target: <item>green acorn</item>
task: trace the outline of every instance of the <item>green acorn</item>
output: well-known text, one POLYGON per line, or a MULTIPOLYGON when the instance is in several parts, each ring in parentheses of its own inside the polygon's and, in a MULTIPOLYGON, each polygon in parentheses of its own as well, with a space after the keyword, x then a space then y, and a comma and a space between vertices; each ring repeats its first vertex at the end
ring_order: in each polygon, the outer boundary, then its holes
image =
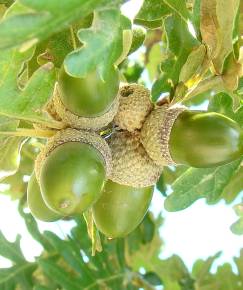
POLYGON ((54 137, 49 140, 47 144, 36 159, 35 170, 42 194, 44 200, 50 209, 62 215, 71 215, 77 213, 82 213, 86 210, 99 198, 107 177, 111 169, 111 155, 109 147, 103 139, 98 135, 94 133, 72 129, 66 129, 58 132, 54 137))

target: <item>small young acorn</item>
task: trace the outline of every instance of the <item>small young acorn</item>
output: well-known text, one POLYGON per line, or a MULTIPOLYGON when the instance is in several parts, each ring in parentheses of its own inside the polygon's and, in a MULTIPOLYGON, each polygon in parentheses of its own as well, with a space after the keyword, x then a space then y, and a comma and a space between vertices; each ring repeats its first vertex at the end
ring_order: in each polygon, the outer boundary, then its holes
POLYGON ((238 123, 227 117, 221 114, 213 112, 194 111, 190 111, 183 107, 169 107, 165 105, 154 110, 148 117, 145 122, 141 131, 141 141, 150 157, 159 165, 163 165, 182 164, 200 168, 217 166, 228 163, 238 158, 243 155, 243 132, 238 123))
POLYGON ((152 111, 153 107, 153 103, 151 102, 149 90, 144 87, 144 86, 136 84, 129 84, 121 87, 119 91, 120 98, 119 99, 119 106, 118 111, 114 119, 115 124, 119 126, 121 129, 126 130, 130 132, 141 129, 142 126, 148 114, 152 111))
POLYGON ((112 170, 109 179, 120 184, 139 188, 154 185, 160 177, 162 170, 162 166, 157 166, 149 156, 140 141, 140 134, 138 131, 131 133, 127 131, 120 131, 122 132, 117 132, 112 135, 109 144, 111 150, 112 156, 112 170))
POLYGON ((58 220, 62 218, 62 215, 59 214, 55 212, 48 207, 43 199, 38 182, 37 181, 35 174, 35 172, 33 172, 30 179, 28 183, 27 192, 27 200, 28 206, 32 215, 37 219, 41 221, 48 222, 53 222, 58 220))
POLYGON ((135 229, 142 221, 147 211, 151 201, 153 195, 153 191, 154 187, 152 186, 141 188, 136 188, 129 186, 119 184, 108 180, 100 197, 97 202, 93 205, 92 210, 95 223, 99 231, 100 231, 109 238, 116 238, 123 237, 127 235, 135 229))
POLYGON ((110 174, 111 166, 111 153, 108 144, 100 136, 93 132, 80 131, 73 129, 66 129, 60 131, 53 137, 49 139, 46 145, 36 159, 35 168, 36 176, 39 183, 43 199, 49 208, 56 212, 65 216, 83 212, 91 206, 99 197, 103 188, 106 178, 110 174))
POLYGON ((113 119, 118 109, 119 101, 118 95, 119 83, 119 74, 118 69, 113 68, 105 81, 100 78, 98 71, 94 70, 93 72, 87 74, 86 78, 79 78, 73 77, 66 73, 66 72, 63 66, 60 70, 59 75, 58 84, 55 91, 53 99, 55 110, 65 124, 74 128, 81 129, 86 129, 97 130, 109 124, 113 119))

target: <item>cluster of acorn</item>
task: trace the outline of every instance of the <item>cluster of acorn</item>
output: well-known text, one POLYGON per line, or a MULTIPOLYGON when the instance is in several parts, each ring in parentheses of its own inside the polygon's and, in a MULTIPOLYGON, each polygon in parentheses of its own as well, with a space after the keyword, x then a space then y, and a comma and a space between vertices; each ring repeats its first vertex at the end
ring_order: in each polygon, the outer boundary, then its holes
POLYGON ((28 205, 33 215, 37 218, 44 221, 54 221, 64 217, 82 213, 92 207, 93 217, 97 228, 109 238, 122 237, 134 230, 142 220, 147 211, 152 198, 153 188, 161 174, 163 167, 167 165, 182 164, 198 167, 208 167, 223 164, 240 157, 243 153, 243 134, 239 125, 234 121, 218 113, 191 111, 182 106, 172 106, 168 105, 156 106, 151 102, 149 90, 140 85, 134 84, 127 84, 119 87, 119 75, 118 70, 114 68, 105 81, 101 79, 97 71, 92 72, 83 79, 72 77, 62 68, 59 74, 58 85, 51 101, 47 106, 47 110, 52 117, 63 122, 66 128, 57 132, 47 143, 38 156, 35 165, 35 171, 31 177, 28 187, 28 205), (102 138, 100 132, 112 121, 115 126, 109 138, 102 138))

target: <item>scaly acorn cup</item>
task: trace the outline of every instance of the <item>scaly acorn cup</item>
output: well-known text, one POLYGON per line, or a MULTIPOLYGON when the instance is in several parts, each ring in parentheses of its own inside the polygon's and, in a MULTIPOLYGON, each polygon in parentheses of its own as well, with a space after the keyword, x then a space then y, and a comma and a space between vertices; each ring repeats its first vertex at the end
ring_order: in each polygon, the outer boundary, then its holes
POLYGON ((92 208, 94 220, 97 227, 99 231, 100 231, 109 238, 115 238, 124 237, 134 230, 142 221, 147 211, 151 201, 153 194, 153 186, 141 188, 136 188, 124 185, 119 184, 108 180, 100 197, 98 201, 94 204, 92 208))
POLYGON ((121 129, 126 130, 130 132, 141 129, 142 126, 148 114, 152 111, 153 107, 153 103, 151 102, 149 90, 144 87, 145 86, 134 84, 129 84, 121 87, 119 91, 120 98, 119 99, 119 106, 118 111, 114 119, 115 124, 119 126, 121 129))
POLYGON ((32 215, 37 219, 46 222, 51 222, 56 221, 62 218, 62 215, 59 214, 55 212, 48 207, 44 201, 41 193, 40 188, 38 183, 34 171, 28 183, 27 194, 27 200, 28 206, 32 215))
POLYGON ((109 175, 111 170, 111 153, 108 144, 97 134, 93 132, 81 131, 73 129, 65 129, 57 133, 54 137, 50 138, 45 146, 36 159, 35 168, 36 176, 40 186, 43 198, 50 209, 65 216, 77 213, 82 213, 92 205, 99 197, 103 188, 107 175, 109 175))
POLYGON ((118 95, 119 83, 119 74, 118 69, 111 70, 107 79, 103 81, 96 70, 90 73, 84 78, 76 78, 71 76, 66 73, 62 66, 59 73, 58 83, 53 99, 55 110, 65 124, 74 128, 81 129, 86 129, 97 130, 109 124, 113 119, 118 109, 119 101, 118 95))
POLYGON ((109 144, 111 150, 112 156, 112 170, 109 179, 120 184, 139 188, 154 185, 160 177, 162 170, 162 166, 157 166, 149 156, 140 141, 140 133, 137 131, 133 133, 129 133, 128 131, 123 131, 115 133, 111 136, 109 144))
POLYGON ((210 167, 217 166, 228 163, 238 158, 243 155, 243 133, 238 123, 227 117, 221 114, 213 112, 190 111, 183 107, 169 107, 165 105, 154 110, 147 118, 141 131, 141 140, 146 150, 155 163, 159 165, 185 164, 194 167, 210 167))

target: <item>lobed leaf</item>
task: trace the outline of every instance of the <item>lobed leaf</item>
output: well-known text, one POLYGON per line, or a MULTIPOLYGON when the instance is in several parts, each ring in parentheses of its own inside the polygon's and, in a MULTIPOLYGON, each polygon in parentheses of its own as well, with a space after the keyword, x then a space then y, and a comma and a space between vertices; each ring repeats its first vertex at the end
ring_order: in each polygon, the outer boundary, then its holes
POLYGON ((164 1, 150 0, 145 0, 143 3, 143 5, 140 10, 138 14, 136 15, 136 19, 148 21, 153 21, 161 19, 165 16, 169 14, 171 12, 170 8, 166 5, 164 1))
POLYGON ((11 13, 7 14, 0 24, 0 48, 7 48, 22 45, 30 47, 37 42, 46 39, 51 35, 60 31, 68 27, 71 23, 92 13, 94 9, 103 9, 109 7, 117 7, 121 1, 117 0, 113 1, 103 0, 98 1, 94 0, 71 0, 67 1, 63 0, 51 0, 53 1, 44 0, 40 1, 36 0, 17 0, 11 7, 11 13))
MULTIPOLYGON (((196 78, 199 74, 201 68, 202 68, 204 60, 205 60, 206 52, 206 47, 203 45, 201 45, 197 47, 189 54, 187 59, 185 63, 181 69, 179 77, 179 81, 181 81, 185 83, 187 83, 189 80, 193 82, 193 79, 191 78, 196 78)), ((193 85, 193 84, 194 83, 190 84, 193 85)))
POLYGON ((168 58, 163 61, 161 65, 161 70, 162 72, 160 77, 153 85, 152 90, 152 94, 153 100, 157 100, 162 93, 170 92, 170 89, 174 89, 178 82, 179 78, 180 72, 188 57, 192 50, 199 46, 199 42, 192 36, 188 29, 187 23, 180 17, 176 15, 169 15, 164 21, 164 26, 166 34, 167 40, 167 44, 168 58))
POLYGON ((224 188, 228 185, 235 173, 240 169, 241 165, 242 159, 240 159, 228 164, 221 166, 213 168, 207 168, 203 169, 191 168, 189 169, 176 180, 172 185, 173 193, 166 198, 164 206, 169 211, 177 211, 182 210, 190 206, 197 200, 201 198, 206 198, 208 203, 212 204, 218 201, 223 192, 224 188))
POLYGON ((242 190, 243 171, 243 167, 241 165, 241 167, 234 175, 231 180, 228 184, 224 189, 223 194, 222 192, 222 197, 226 202, 228 204, 234 201, 238 196, 242 190))
POLYGON ((10 117, 15 118, 29 120, 35 122, 43 122, 49 118, 43 114, 42 109, 52 95, 55 81, 55 73, 53 69, 53 65, 49 63, 39 68, 32 76, 23 90, 20 90, 18 86, 18 77, 20 72, 23 68, 24 63, 32 57, 33 53, 33 49, 24 52, 18 51, 17 49, 3 50, 0 55, 0 74, 2 77, 0 81, 0 114, 10 117))
POLYGON ((72 279, 71 280, 69 276, 65 270, 55 262, 50 259, 43 259, 38 262, 39 265, 47 276, 58 284, 66 290, 79 290, 81 285, 80 281, 76 278, 72 277, 72 279))
POLYGON ((86 76, 86 74, 97 68, 101 75, 104 80, 105 80, 111 68, 123 52, 123 31, 131 29, 131 22, 126 17, 121 15, 119 11, 114 9, 110 9, 95 13, 92 27, 87 29, 82 29, 78 31, 78 38, 84 45, 66 56, 64 63, 65 69, 72 76, 81 78, 86 76))
POLYGON ((24 143, 25 139, 21 137, 7 137, 3 135, 1 135, 2 133, 8 131, 8 132, 15 131, 18 126, 19 122, 18 120, 9 118, 5 116, 0 115, 0 148, 1 152, 0 163, 0 181, 8 176, 15 174, 19 167, 20 159, 20 153, 22 146, 24 143))
POLYGON ((208 108, 209 111, 214 111, 220 113, 229 117, 237 122, 242 126, 243 126, 243 106, 242 106, 235 111, 233 109, 233 102, 231 96, 225 93, 220 93, 216 95, 210 100, 210 102, 208 108))
POLYGON ((159 20, 173 12, 175 13, 179 16, 186 21, 190 18, 189 12, 186 6, 186 1, 182 0, 163 0, 159 1, 155 0, 145 0, 139 12, 136 16, 136 20, 153 21, 159 20))
POLYGON ((203 284, 207 284, 208 278, 210 277, 210 273, 212 266, 215 261, 215 260, 219 258, 221 254, 221 252, 219 252, 212 256, 210 257, 205 260, 200 259, 196 261, 193 265, 192 272, 192 276, 196 281, 196 287, 200 288, 199 289, 205 285, 203 284))
POLYGON ((25 213, 23 208, 23 204, 20 202, 18 209, 19 213, 24 220, 26 227, 33 238, 34 239, 39 243, 42 245, 45 250, 50 252, 54 252, 54 248, 50 242, 49 241, 47 237, 40 232, 36 221, 32 215, 28 213, 25 213))
POLYGON ((27 290, 32 290, 33 288, 33 284, 32 275, 35 270, 36 270, 37 266, 35 263, 31 263, 26 261, 25 263, 19 264, 14 266, 10 268, 2 269, 0 271, 0 289, 3 290, 15 290, 18 286, 22 290, 22 289, 27 290))
POLYGON ((4 138, 0 138, 0 149, 1 153, 0 160, 0 181, 3 179, 16 173, 19 167, 20 163, 20 154, 22 146, 25 141, 25 138, 21 137, 8 137, 4 138))
POLYGON ((1 243, 0 251, 0 255, 10 260, 14 263, 17 264, 25 262, 25 259, 20 248, 20 238, 19 234, 16 238, 15 242, 9 242, 4 236, 2 232, 0 232, 0 245, 1 243))
POLYGON ((193 3, 193 8, 191 20, 192 20, 193 26, 196 32, 197 37, 201 42, 200 25, 200 12, 201 0, 195 0, 193 3))

